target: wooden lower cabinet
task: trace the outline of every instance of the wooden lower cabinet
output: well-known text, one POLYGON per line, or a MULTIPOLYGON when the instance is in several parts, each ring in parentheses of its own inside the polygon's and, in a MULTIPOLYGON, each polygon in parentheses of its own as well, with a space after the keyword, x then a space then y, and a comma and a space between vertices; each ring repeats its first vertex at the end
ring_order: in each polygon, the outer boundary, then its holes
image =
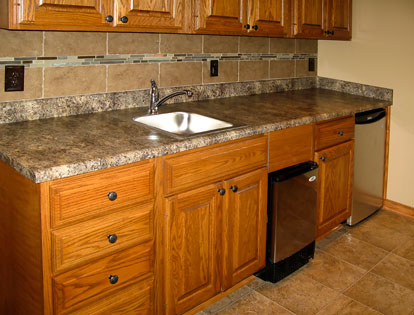
POLYGON ((251 275, 265 265, 266 198, 267 194, 267 169, 263 168, 234 178, 226 181, 208 185, 197 189, 172 196, 166 199, 165 228, 165 237, 167 246, 164 247, 166 260, 166 270, 165 268, 167 314, 181 314, 204 302, 218 293, 227 289, 251 275))
POLYGON ((316 238, 321 237, 343 221, 350 215, 352 202, 353 163, 354 141, 352 140, 341 144, 336 145, 320 151, 315 152, 315 160, 319 165, 319 171, 317 217, 316 238))
POLYGON ((265 266, 266 221, 267 217, 267 169, 262 169, 239 176, 224 182, 224 188, 226 191, 225 206, 223 212, 222 236, 223 240, 223 265, 222 288, 224 290, 228 289, 265 266))

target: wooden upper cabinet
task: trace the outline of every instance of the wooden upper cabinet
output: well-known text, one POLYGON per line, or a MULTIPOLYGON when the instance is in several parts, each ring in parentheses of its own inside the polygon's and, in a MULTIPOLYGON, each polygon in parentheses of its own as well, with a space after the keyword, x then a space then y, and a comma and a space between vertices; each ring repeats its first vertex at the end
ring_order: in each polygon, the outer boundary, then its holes
POLYGON ((110 22, 106 21, 106 16, 111 15, 113 5, 111 0, 68 0, 64 1, 60 0, 21 0, 19 5, 15 5, 10 8, 13 12, 12 16, 16 18, 12 20, 13 28, 32 29, 40 29, 51 30, 55 29, 66 30, 76 29, 81 30, 92 30, 99 29, 111 26, 110 22))
POLYGON ((346 40, 351 39, 352 3, 352 0, 294 0, 294 7, 293 36, 300 38, 331 39, 341 39, 346 40))
POLYGON ((116 27, 148 31, 164 31, 168 30, 173 31, 179 31, 184 29, 186 24, 185 23, 186 1, 184 0, 117 0, 117 9, 115 23, 116 27))
POLYGON ((324 38, 324 27, 323 8, 323 4, 324 0, 294 0, 294 34, 296 37, 315 38, 324 38))
POLYGON ((352 17, 352 0, 329 0, 328 3, 327 18, 326 22, 327 28, 332 33, 328 35, 332 39, 351 39, 352 23, 351 25, 352 17))
POLYGON ((249 30, 250 33, 255 33, 255 35, 268 36, 286 36, 290 34, 291 26, 291 4, 290 0, 251 0, 249 3, 249 18, 248 23, 250 27, 249 30))
POLYGON ((246 23, 247 12, 245 3, 241 0, 196 0, 195 2, 194 15, 194 30, 197 32, 232 34, 234 35, 247 33, 247 29, 242 26, 246 23))

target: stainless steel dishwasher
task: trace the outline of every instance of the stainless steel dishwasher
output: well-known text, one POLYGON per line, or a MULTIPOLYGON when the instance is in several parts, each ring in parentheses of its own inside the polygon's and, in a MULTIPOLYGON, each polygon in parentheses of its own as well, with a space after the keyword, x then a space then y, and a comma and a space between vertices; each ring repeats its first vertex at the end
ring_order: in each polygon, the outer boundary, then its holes
POLYGON ((347 225, 355 225, 372 214, 383 206, 383 187, 386 131, 385 124, 385 110, 382 108, 355 114, 355 137, 354 160, 354 171, 353 198, 351 215, 347 220, 347 225))
POLYGON ((266 267, 257 273, 256 275, 266 281, 277 282, 307 263, 314 256, 316 219, 318 165, 310 161, 270 173, 268 180, 268 213, 266 267))

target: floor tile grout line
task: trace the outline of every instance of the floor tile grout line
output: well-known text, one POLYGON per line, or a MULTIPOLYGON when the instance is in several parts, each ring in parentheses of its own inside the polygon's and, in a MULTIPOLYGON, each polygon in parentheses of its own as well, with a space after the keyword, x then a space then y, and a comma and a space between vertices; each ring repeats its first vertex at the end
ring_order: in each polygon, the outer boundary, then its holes
MULTIPOLYGON (((284 306, 273 300, 262 294, 255 289, 252 290, 254 291, 258 294, 259 294, 266 299, 279 306, 290 313, 295 314, 296 314, 296 313, 284 306)), ((260 286, 261 287, 264 285, 260 286)))

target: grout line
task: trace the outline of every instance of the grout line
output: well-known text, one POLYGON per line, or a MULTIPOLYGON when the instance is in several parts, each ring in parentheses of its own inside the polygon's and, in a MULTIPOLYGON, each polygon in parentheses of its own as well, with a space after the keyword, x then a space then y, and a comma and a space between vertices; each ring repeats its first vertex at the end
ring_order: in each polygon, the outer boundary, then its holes
POLYGON ((254 291, 258 294, 259 294, 266 299, 270 301, 280 307, 292 314, 296 314, 295 313, 286 307, 269 298, 261 293, 256 291, 254 288, 253 291, 254 291))
POLYGON ((159 33, 158 36, 158 53, 161 53, 161 33, 159 33))

